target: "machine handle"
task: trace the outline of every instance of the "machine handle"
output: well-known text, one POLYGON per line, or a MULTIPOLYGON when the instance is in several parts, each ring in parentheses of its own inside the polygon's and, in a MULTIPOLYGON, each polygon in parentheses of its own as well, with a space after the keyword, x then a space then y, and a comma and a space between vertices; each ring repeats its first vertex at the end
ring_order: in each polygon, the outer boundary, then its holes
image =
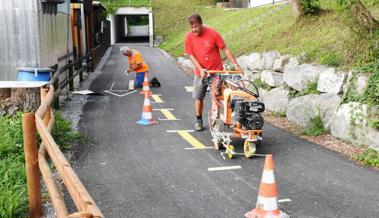
POLYGON ((221 73, 230 74, 240 74, 243 72, 239 71, 235 71, 223 70, 208 70, 204 72, 209 73, 217 74, 215 73, 223 74, 221 73))

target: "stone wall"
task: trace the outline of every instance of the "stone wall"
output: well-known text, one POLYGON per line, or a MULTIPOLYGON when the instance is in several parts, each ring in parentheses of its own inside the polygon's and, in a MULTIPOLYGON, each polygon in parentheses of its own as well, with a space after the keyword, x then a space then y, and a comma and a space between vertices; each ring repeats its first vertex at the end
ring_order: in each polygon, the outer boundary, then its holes
MULTIPOLYGON (((339 71, 338 69, 322 65, 302 63, 302 57, 297 57, 286 55, 282 55, 276 51, 261 53, 252 53, 248 55, 243 55, 237 58, 237 61, 243 70, 247 79, 252 80, 260 79, 269 89, 260 89, 261 100, 266 104, 266 110, 277 113, 285 114, 289 120, 305 128, 311 126, 311 118, 320 114, 325 127, 329 129, 332 135, 343 140, 349 141, 359 145, 366 145, 374 149, 379 150, 379 130, 369 126, 367 122, 371 119, 379 120, 377 107, 372 107, 356 102, 350 102, 342 104, 343 95, 347 92, 347 88, 351 85, 349 81, 352 76, 352 72, 339 71), (291 97, 291 92, 295 92, 302 93, 310 84, 317 85, 316 94, 311 94, 295 97, 291 97)), ((368 75, 358 73, 358 77, 354 85, 359 95, 363 93, 368 84, 368 75)), ((178 59, 179 64, 188 69, 193 69, 194 67, 189 59, 182 57, 178 59)))

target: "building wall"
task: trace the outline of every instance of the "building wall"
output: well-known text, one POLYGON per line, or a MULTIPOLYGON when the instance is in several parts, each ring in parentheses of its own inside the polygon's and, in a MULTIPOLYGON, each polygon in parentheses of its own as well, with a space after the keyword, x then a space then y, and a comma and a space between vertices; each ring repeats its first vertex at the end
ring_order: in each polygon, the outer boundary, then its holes
POLYGON ((72 53, 72 39, 70 29, 69 11, 67 5, 69 0, 64 4, 59 5, 57 9, 57 13, 42 13, 42 9, 40 0, 14 0, 10 1, 2 1, 0 5, 0 80, 16 80, 17 74, 16 67, 48 67, 58 63, 58 58, 62 64, 66 61, 67 57, 65 57, 67 53, 72 53))

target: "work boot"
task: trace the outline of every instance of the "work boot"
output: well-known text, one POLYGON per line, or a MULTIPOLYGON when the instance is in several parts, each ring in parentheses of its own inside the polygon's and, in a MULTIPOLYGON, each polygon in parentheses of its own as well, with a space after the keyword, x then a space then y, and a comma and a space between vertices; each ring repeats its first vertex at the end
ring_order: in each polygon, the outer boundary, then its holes
POLYGON ((203 129, 203 121, 199 119, 198 119, 195 124, 194 127, 196 132, 197 131, 202 131, 203 129))

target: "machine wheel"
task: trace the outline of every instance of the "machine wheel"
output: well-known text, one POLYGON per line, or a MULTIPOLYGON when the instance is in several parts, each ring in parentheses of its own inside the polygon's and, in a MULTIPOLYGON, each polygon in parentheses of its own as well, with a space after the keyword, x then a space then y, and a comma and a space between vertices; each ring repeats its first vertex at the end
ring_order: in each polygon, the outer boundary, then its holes
POLYGON ((227 145, 228 149, 226 149, 226 153, 229 159, 233 159, 236 155, 234 151, 234 146, 232 145, 227 145))
POLYGON ((244 146, 244 154, 246 158, 251 158, 256 152, 256 144, 253 142, 246 140, 245 139, 244 146))

